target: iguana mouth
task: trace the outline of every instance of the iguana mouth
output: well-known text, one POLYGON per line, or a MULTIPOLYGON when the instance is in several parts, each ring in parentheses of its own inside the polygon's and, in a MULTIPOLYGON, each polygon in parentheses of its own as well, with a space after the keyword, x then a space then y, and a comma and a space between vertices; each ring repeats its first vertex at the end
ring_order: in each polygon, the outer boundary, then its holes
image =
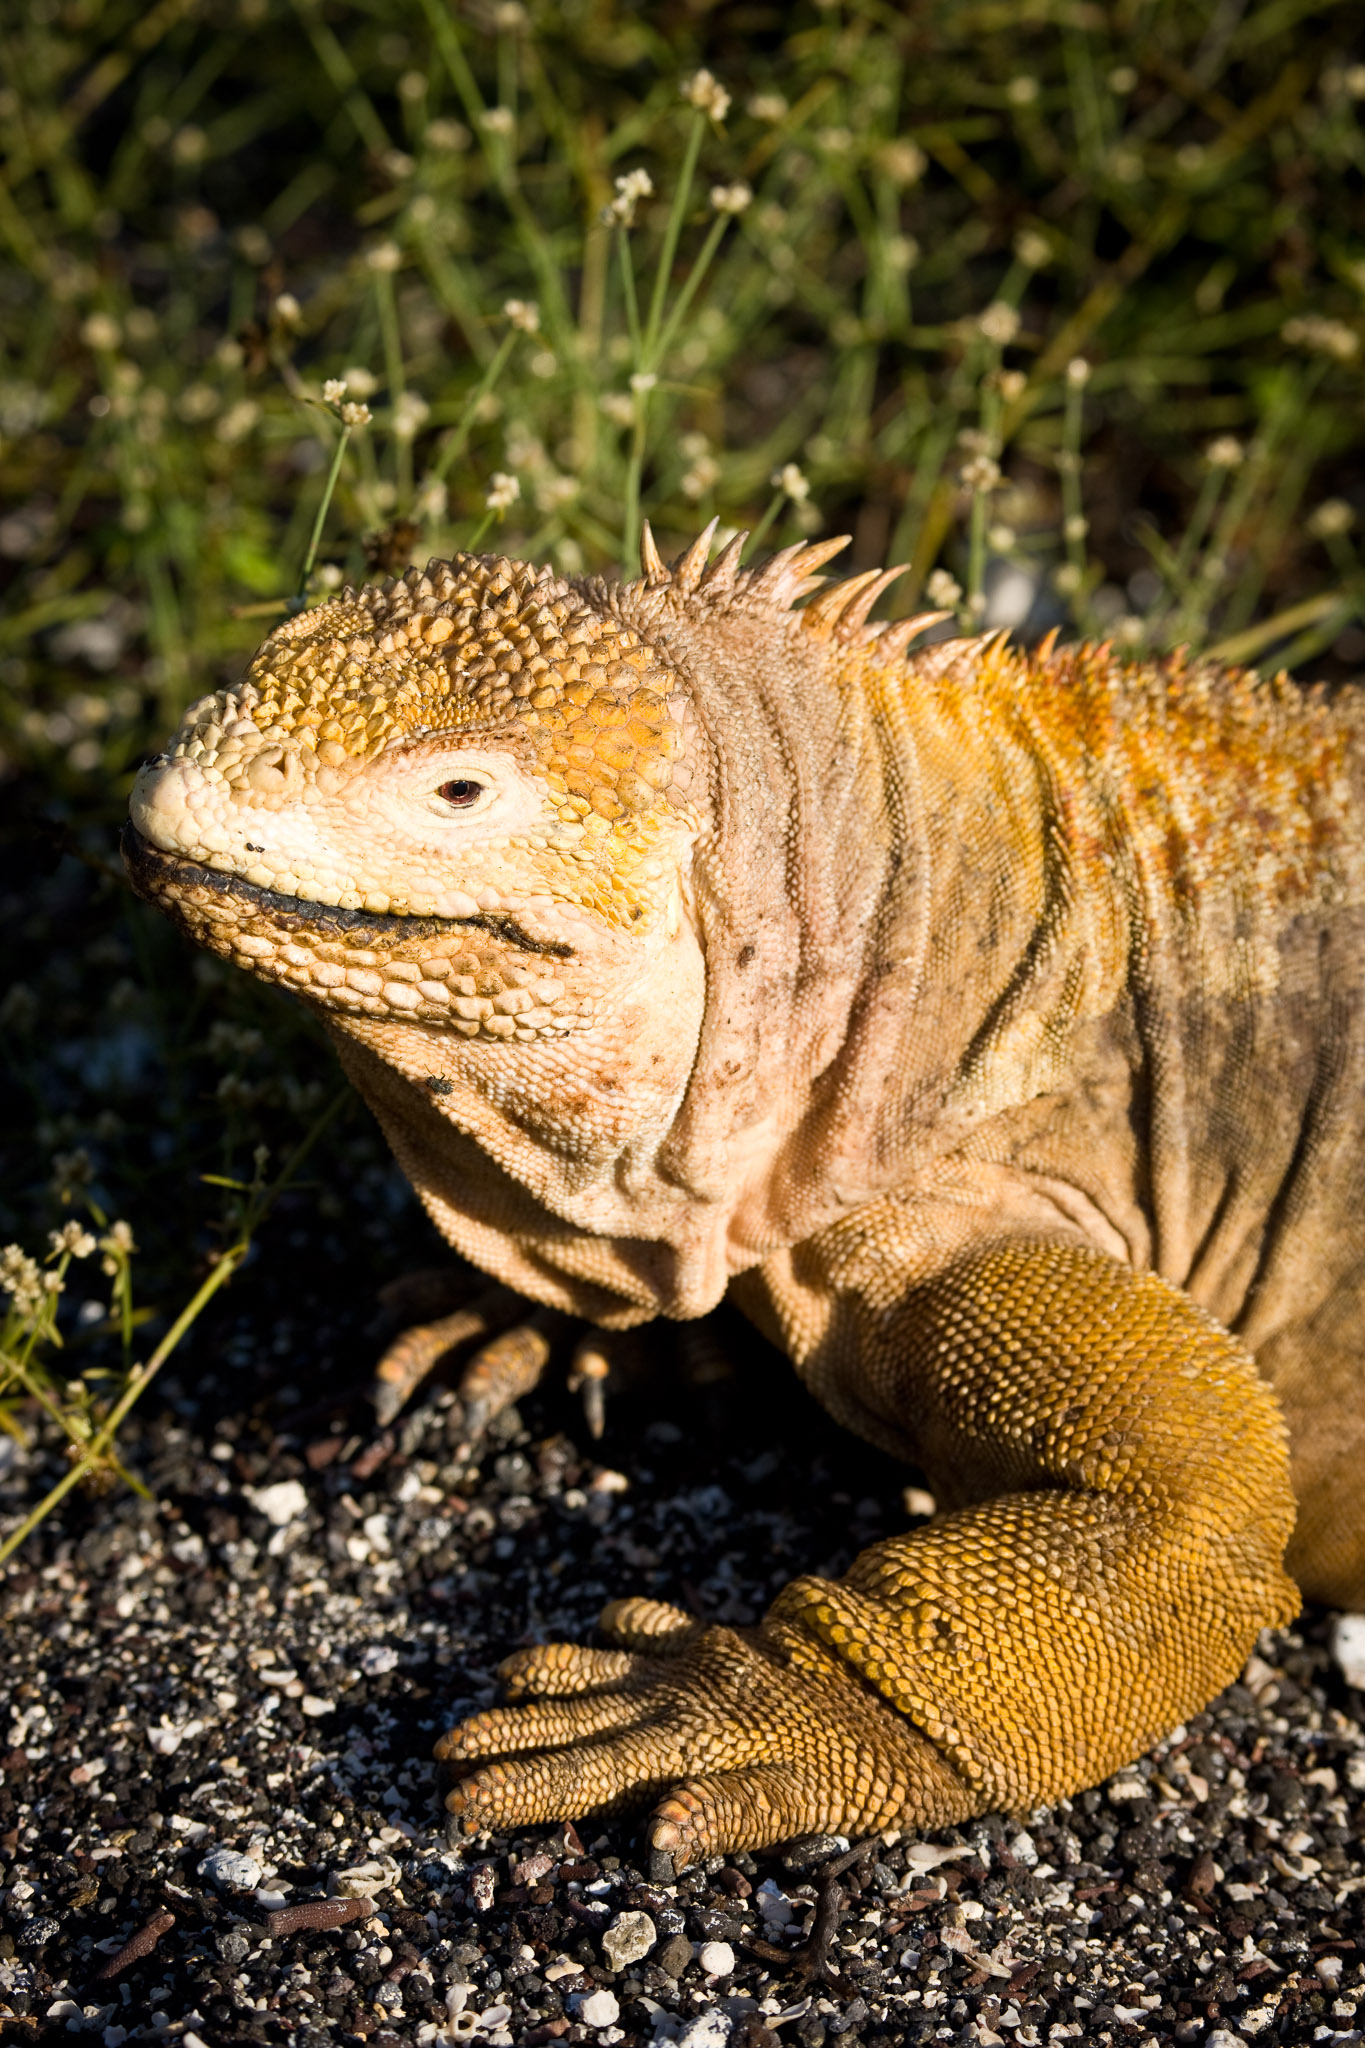
POLYGON ((573 948, 563 941, 539 940, 529 935, 509 912, 485 912, 458 918, 378 913, 343 908, 258 886, 236 875, 154 847, 130 821, 124 825, 119 848, 135 891, 153 902, 184 888, 206 889, 266 912, 285 932, 302 930, 316 937, 345 933, 353 944, 371 937, 376 943, 431 938, 464 930, 481 930, 520 951, 545 958, 573 959, 573 948))

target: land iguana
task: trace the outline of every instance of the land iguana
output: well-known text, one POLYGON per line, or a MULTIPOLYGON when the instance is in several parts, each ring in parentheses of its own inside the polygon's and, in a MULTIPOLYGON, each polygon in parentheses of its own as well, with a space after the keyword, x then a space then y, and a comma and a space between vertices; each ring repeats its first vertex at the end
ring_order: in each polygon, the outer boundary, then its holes
POLYGON ((269 635, 241 685, 202 699, 136 785, 125 851, 136 886, 199 944, 312 1004, 440 1231, 505 1287, 608 1330, 703 1314, 727 1294, 778 1344, 835 1419, 927 1473, 941 1512, 862 1553, 843 1579, 796 1578, 753 1629, 708 1626, 655 1599, 618 1599, 602 1617, 610 1647, 532 1646, 501 1666, 509 1703, 466 1719, 439 1746, 457 1775, 447 1803, 468 1834, 644 1804, 656 1869, 814 1831, 930 1826, 1053 1800, 1112 1773, 1234 1678, 1261 1628, 1293 1617, 1300 1594, 1347 1605, 1365 1598, 1365 1412, 1357 1364, 1365 1316, 1365 735, 1357 702, 1187 657, 1127 663, 1107 648, 960 637, 910 647, 926 622, 868 623, 888 576, 822 577, 840 541, 799 546, 742 570, 737 540, 711 561, 710 529, 668 570, 647 535, 639 580, 571 579, 509 560, 464 555, 304 610, 269 635))

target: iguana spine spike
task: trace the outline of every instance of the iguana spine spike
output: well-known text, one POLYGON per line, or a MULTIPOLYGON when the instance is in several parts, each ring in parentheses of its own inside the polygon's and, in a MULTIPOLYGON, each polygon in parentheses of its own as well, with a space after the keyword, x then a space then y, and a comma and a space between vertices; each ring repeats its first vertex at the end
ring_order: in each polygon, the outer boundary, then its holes
POLYGON ((904 654, 911 641, 930 628, 953 617, 950 611, 938 610, 914 615, 908 618, 890 623, 878 637, 878 650, 885 657, 899 656, 904 654))
POLYGON ((642 522, 640 542, 640 556, 644 582, 651 587, 658 587, 670 581, 669 572, 658 551, 648 519, 642 522))
POLYGON ((673 566, 671 576, 672 586, 684 595, 691 595, 697 590, 710 553, 710 548, 720 519, 714 517, 673 566))
POLYGON ((749 537, 748 530, 736 534, 727 544, 714 563, 705 570, 699 588, 709 595, 726 592, 734 588, 739 569, 740 559, 749 537))
POLYGON ((880 582, 884 572, 874 569, 841 581, 814 598, 801 615, 804 628, 828 638, 847 612, 864 593, 880 582))
POLYGON ((835 637, 846 640, 854 638, 864 628, 871 609, 888 588, 903 575, 909 567, 908 563, 888 568, 873 578, 845 609, 839 619, 835 637))
POLYGON ((787 609, 800 597, 827 580, 815 574, 822 565, 849 545, 850 537, 844 534, 816 543, 797 543, 778 552, 760 569, 753 572, 747 593, 749 599, 779 610, 787 609))

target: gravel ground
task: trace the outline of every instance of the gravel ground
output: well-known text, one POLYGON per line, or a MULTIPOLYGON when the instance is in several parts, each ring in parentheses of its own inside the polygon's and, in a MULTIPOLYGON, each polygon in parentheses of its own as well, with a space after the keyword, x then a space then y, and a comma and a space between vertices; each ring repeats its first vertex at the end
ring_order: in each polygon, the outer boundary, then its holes
MULTIPOLYGON (((429 1749, 446 1721, 493 1696, 492 1665, 515 1645, 585 1630, 608 1595, 644 1590, 742 1624, 799 1568, 838 1572, 864 1543, 905 1524, 903 1471, 830 1427, 753 1335, 720 1317, 711 1331, 644 1333, 645 1376, 610 1398, 606 1438, 594 1446, 558 1375, 470 1452, 449 1390, 378 1434, 358 1383, 308 1411, 292 1386, 222 1411, 178 1387, 128 1444, 154 1496, 72 1504, 13 1565, 3 1586, 7 1696, 0 1724, 0 2029, 7 2043, 89 2032, 107 2044, 162 2037, 217 2048, 236 2043, 579 2043, 808 2048, 834 2038, 891 2043, 1352 2041, 1365 1981, 1365 1704, 1331 1660, 1328 1615, 1264 1640, 1239 1684, 1117 1780, 1025 1820, 994 1817, 928 1841, 809 1842, 784 1855, 733 1856, 661 1888, 646 1881, 632 1824, 537 1830, 460 1851, 446 1844, 429 1749)), ((287 1355, 295 1379, 307 1378, 294 1334, 238 1322, 225 1345, 237 1357, 287 1355)), ((356 1336, 314 1328, 303 1351, 323 1370, 356 1336)), ((0 1500, 8 1519, 36 1476, 13 1467, 0 1500)))

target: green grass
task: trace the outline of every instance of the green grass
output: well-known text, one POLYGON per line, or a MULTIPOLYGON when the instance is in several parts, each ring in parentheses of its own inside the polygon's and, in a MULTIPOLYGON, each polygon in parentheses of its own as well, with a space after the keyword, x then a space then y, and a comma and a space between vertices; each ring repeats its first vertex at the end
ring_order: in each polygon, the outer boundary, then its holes
MULTIPOLYGON (((947 601, 963 624, 1021 614, 1021 632, 1110 633, 1137 655, 1189 641, 1339 683, 1365 658, 1361 454, 1365 433, 1365 38, 1350 0, 1057 0, 717 7, 286 0, 31 0, 0 41, 0 490, 0 748, 6 781, 9 953, 21 977, 1 1013, 8 1066, 2 1229, 35 1252, 88 1201, 133 1223, 152 1342, 243 1234, 242 1196, 202 1178, 263 1182, 253 1152, 287 1158, 335 1087, 309 1020, 185 952, 124 896, 112 846, 133 769, 193 697, 232 679, 272 618, 306 597, 460 547, 493 547, 576 571, 635 564, 642 516, 668 550, 713 516, 767 548, 822 530, 853 534, 847 567, 907 561, 895 608, 947 601)), ((9 1323, 8 1426, 26 1433, 45 1398, 89 1449, 140 1361, 144 1324, 76 1301, 99 1261, 55 1255, 65 1291, 9 1323)), ((274 1220, 346 1257, 360 1228, 377 1271, 393 1252, 392 1195, 374 1136, 349 1116, 318 1143, 313 1194, 285 1196, 274 1220), (340 1183, 374 1193, 362 1226, 346 1223, 340 1183)), ((193 1331, 195 1373, 209 1372, 217 1338, 193 1331)))

